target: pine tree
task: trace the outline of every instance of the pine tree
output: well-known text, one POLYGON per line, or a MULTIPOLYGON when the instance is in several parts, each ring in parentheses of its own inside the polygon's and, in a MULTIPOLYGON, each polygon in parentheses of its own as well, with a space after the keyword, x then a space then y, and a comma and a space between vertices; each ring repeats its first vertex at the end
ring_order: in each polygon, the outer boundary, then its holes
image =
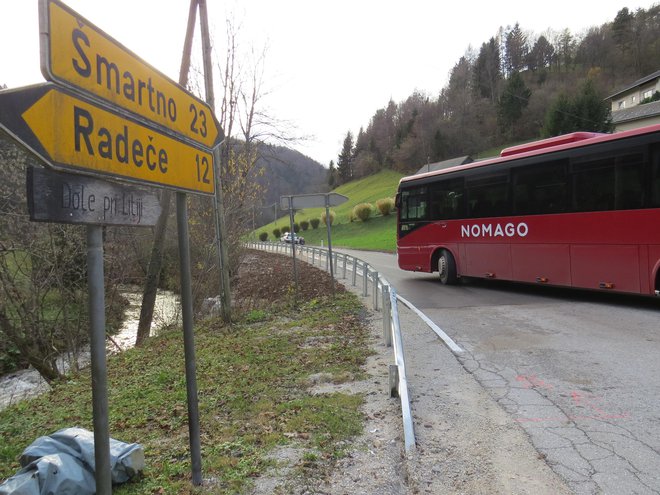
POLYGON ((502 75, 500 68, 500 50, 496 40, 493 36, 488 43, 483 43, 476 61, 474 68, 475 86, 479 96, 490 99, 494 103, 497 99, 497 88, 502 75))
POLYGON ((519 120, 522 115, 523 110, 527 107, 531 94, 531 90, 526 86, 521 76, 518 72, 514 72, 508 80, 498 104, 498 124, 503 133, 508 134, 511 130, 513 125, 519 120))
POLYGON ((349 130, 344 140, 342 151, 338 156, 337 167, 341 183, 349 182, 353 177, 353 161, 354 157, 353 148, 353 138, 352 134, 349 130))
POLYGON ((337 183, 337 171, 333 160, 331 160, 329 164, 329 167, 327 177, 327 183, 330 188, 330 189, 334 189, 336 187, 337 183))
POLYGON ((571 100, 566 94, 561 94, 546 113, 545 125, 542 134, 546 137, 581 131, 602 132, 612 132, 613 128, 611 117, 610 107, 596 91, 592 81, 588 80, 571 100))

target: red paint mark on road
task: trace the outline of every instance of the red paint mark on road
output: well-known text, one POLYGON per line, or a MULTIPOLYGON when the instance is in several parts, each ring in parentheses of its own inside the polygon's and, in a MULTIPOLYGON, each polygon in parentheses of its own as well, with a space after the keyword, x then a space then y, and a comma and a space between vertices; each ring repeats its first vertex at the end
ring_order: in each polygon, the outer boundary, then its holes
POLYGON ((515 421, 522 423, 531 422, 529 423, 544 422, 575 421, 582 420, 608 420, 629 419, 631 415, 628 412, 620 414, 607 414, 590 416, 586 415, 573 415, 558 417, 547 417, 525 418, 516 418, 515 421))
MULTIPOLYGON (((603 398, 588 392, 573 390, 570 393, 572 405, 580 409, 587 409, 589 414, 569 414, 564 416, 550 417, 533 417, 519 418, 515 419, 516 422, 525 423, 556 422, 576 421, 585 420, 618 420, 629 419, 631 415, 628 411, 620 414, 608 413, 603 407, 603 398)), ((535 375, 518 375, 515 380, 520 383, 524 389, 537 389, 554 390, 553 385, 539 378, 535 375)))
POLYGON ((555 387, 554 386, 540 379, 535 375, 519 375, 518 375, 515 380, 522 383, 523 388, 527 389, 534 388, 541 388, 551 390, 555 387))

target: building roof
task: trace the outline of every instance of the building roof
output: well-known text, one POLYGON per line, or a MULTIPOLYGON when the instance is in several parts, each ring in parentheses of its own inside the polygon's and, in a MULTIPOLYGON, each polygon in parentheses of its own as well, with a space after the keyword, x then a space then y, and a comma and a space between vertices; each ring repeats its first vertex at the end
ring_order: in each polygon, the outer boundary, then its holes
POLYGON ((632 107, 612 112, 612 122, 616 124, 660 115, 660 101, 656 101, 638 105, 632 107))
POLYGON ((606 99, 613 99, 621 94, 655 79, 660 78, 660 70, 657 71, 638 80, 629 85, 615 93, 607 97, 606 99))
POLYGON ((429 164, 425 165, 418 170, 415 175, 434 171, 456 166, 471 163, 474 161, 470 156, 462 156, 451 159, 439 162, 429 164))

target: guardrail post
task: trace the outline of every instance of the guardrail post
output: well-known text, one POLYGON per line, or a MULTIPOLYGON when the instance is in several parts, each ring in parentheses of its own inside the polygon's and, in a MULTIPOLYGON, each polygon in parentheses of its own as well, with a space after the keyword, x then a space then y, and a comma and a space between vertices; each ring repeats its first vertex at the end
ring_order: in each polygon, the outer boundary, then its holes
POLYGON ((377 312, 379 310, 378 299, 378 292, 379 274, 376 270, 372 273, 373 279, 373 302, 374 308, 377 312))
POLYGON ((387 347, 391 347, 392 343, 391 322, 391 316, 390 305, 391 303, 389 285, 383 284, 382 288, 382 292, 383 318, 383 335, 385 343, 387 347))
POLYGON ((367 297, 368 295, 368 266, 366 262, 363 262, 363 297, 367 297))
POLYGON ((356 286, 357 268, 358 260, 354 256, 353 261, 352 280, 352 286, 356 286))
POLYGON ((345 254, 343 254, 343 279, 346 279, 347 261, 347 255, 345 254))
POLYGON ((399 367, 395 364, 389 364, 389 383, 390 397, 394 398, 399 397, 398 386, 399 388, 399 367))

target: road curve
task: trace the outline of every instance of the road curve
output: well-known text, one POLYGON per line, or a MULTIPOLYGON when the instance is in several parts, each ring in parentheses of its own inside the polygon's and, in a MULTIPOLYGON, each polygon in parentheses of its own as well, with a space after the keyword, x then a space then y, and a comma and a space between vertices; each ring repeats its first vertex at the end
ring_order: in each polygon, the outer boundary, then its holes
MULTIPOLYGON (((508 414, 509 420, 523 427, 537 451, 576 494, 660 494, 660 313, 660 300, 499 282, 470 280, 453 287, 441 286, 436 275, 400 271, 394 254, 341 250, 366 261, 387 278, 400 294, 420 309, 465 351, 456 357, 508 414)), ((406 361, 414 360, 414 351, 406 349, 406 361)))

